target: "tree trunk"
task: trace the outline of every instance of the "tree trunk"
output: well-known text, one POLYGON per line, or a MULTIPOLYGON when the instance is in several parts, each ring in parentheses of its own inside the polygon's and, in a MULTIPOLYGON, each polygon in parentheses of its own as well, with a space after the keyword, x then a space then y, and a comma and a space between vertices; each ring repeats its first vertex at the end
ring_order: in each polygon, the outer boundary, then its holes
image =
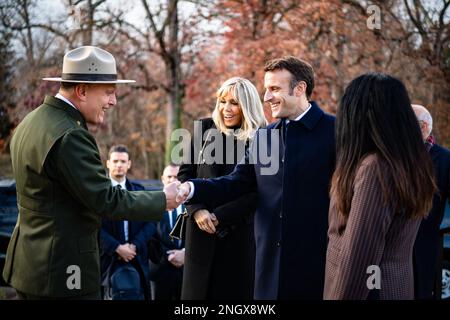
POLYGON ((87 29, 83 34, 83 45, 92 45, 93 43, 93 32, 94 18, 94 14, 95 8, 92 2, 92 0, 88 0, 87 2, 87 6, 86 11, 87 19, 86 23, 87 25, 87 29))
POLYGON ((167 107, 166 147, 165 163, 168 164, 171 162, 171 154, 174 144, 171 140, 171 134, 173 130, 180 128, 181 124, 181 107, 183 95, 182 89, 180 64, 181 62, 178 41, 178 32, 179 28, 178 19, 178 0, 169 0, 168 4, 169 26, 169 32, 168 55, 165 60, 167 76, 168 76, 169 90, 169 99, 167 107))
POLYGON ((32 3, 27 0, 26 0, 22 2, 23 16, 25 23, 27 38, 27 44, 28 48, 27 53, 27 57, 32 67, 34 67, 35 63, 34 62, 34 44, 31 27, 30 28, 31 23, 29 13, 29 9, 32 3))

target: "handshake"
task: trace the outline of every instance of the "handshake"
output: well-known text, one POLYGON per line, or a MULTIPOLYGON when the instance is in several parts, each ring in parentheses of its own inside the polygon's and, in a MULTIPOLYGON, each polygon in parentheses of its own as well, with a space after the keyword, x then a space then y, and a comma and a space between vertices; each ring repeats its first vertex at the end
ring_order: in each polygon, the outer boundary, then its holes
POLYGON ((172 210, 178 207, 178 206, 186 201, 191 191, 190 184, 186 182, 181 184, 178 180, 165 186, 163 190, 165 194, 166 198, 166 210, 172 210))

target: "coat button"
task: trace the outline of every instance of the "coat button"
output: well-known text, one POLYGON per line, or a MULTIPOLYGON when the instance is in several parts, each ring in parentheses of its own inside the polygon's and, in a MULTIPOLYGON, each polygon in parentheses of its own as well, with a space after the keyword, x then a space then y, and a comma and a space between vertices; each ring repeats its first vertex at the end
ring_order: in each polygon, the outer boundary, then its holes
POLYGON ((281 240, 277 242, 277 247, 281 247, 281 240))
POLYGON ((283 215, 281 211, 279 216, 281 219, 283 215))

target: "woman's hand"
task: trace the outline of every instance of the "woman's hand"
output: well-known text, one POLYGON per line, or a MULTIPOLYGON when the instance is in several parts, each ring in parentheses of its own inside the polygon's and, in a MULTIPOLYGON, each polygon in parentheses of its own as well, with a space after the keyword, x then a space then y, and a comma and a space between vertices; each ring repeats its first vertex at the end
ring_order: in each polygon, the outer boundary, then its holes
POLYGON ((194 214, 194 218, 199 228, 204 231, 213 235, 216 231, 215 225, 216 227, 219 223, 216 216, 212 213, 205 209, 197 210, 194 214))

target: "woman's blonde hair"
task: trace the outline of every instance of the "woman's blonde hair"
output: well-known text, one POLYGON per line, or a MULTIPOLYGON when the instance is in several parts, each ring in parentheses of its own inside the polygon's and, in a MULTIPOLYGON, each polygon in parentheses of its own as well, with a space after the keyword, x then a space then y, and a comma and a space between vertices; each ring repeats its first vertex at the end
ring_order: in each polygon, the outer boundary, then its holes
POLYGON ((216 95, 217 97, 216 105, 212 115, 213 120, 217 128, 223 133, 227 135, 234 134, 235 137, 240 140, 244 140, 251 139, 258 128, 266 126, 267 122, 264 115, 263 108, 259 95, 256 88, 249 80, 238 77, 234 77, 225 81, 217 91, 216 95), (228 94, 230 93, 233 98, 240 106, 243 116, 240 129, 234 131, 234 130, 227 128, 219 111, 220 100, 228 94))

